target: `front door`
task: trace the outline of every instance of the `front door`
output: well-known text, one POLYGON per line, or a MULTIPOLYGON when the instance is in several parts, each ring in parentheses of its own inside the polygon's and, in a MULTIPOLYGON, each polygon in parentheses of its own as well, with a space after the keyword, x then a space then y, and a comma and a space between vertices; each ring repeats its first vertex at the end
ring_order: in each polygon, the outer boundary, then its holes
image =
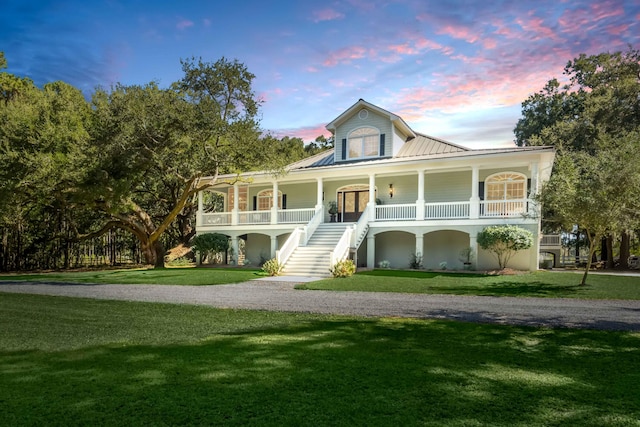
POLYGON ((338 222, 357 222, 368 203, 369 199, 369 190, 357 190, 355 191, 342 191, 338 192, 338 222))

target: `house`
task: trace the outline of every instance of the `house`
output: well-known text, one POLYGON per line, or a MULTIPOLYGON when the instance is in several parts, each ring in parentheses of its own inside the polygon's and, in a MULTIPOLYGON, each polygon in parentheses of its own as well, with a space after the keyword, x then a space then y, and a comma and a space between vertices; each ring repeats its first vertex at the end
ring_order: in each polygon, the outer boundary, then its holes
POLYGON ((359 267, 375 268, 384 260, 393 268, 408 268, 413 257, 421 257, 424 269, 438 269, 446 262, 446 269, 463 269, 460 251, 472 247, 471 264, 477 269, 496 269, 497 264, 492 255, 477 246, 476 234, 488 225, 515 224, 534 233, 534 247, 513 257, 508 266, 519 269, 537 270, 541 220, 532 196, 550 176, 555 151, 548 147, 521 147, 486 149, 471 149, 414 131, 401 117, 361 99, 325 126, 334 136, 335 148, 289 165, 285 174, 277 176, 267 172, 251 172, 236 176, 221 176, 213 188, 200 194, 196 233, 221 233, 229 236, 235 255, 256 265, 275 256, 285 265, 284 274, 327 276, 331 265, 338 260, 351 257, 359 267), (332 216, 328 210, 333 201, 338 213, 332 216))

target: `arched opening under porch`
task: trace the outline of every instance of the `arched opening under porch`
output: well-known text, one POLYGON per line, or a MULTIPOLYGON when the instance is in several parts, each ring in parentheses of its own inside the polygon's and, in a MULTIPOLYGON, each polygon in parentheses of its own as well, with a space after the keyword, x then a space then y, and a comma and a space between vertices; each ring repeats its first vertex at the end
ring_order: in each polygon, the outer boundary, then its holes
POLYGON ((261 266, 266 261, 274 257, 276 252, 286 241, 291 233, 286 233, 274 236, 261 233, 248 233, 239 237, 244 240, 244 245, 240 245, 240 255, 239 259, 241 265, 261 266))
POLYGON ((375 235, 375 268, 379 268, 382 262, 389 265, 385 268, 400 269, 404 269, 409 268, 412 257, 416 251, 415 234, 403 231, 385 231, 375 235))
POLYGON ((466 248, 470 247, 470 238, 468 233, 456 230, 440 230, 423 234, 423 241, 422 262, 424 269, 442 269, 442 263, 446 263, 446 269, 451 270, 462 270, 464 267, 464 262, 460 253, 466 248))

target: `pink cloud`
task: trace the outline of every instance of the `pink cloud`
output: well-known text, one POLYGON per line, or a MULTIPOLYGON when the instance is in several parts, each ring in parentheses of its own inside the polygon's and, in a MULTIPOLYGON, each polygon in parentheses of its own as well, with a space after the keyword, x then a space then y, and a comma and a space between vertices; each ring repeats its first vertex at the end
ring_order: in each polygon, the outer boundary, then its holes
POLYGON ((355 59, 361 59, 365 57, 367 50, 361 46, 353 46, 349 47, 346 47, 330 53, 328 57, 324 60, 323 65, 327 67, 332 67, 342 63, 342 64, 349 63, 355 59))
POLYGON ((194 22, 186 19, 182 19, 176 24, 176 28, 180 30, 183 30, 188 28, 194 26, 194 22))
POLYGON ((534 38, 530 39, 534 41, 542 39, 548 39, 557 40, 558 38, 554 31, 550 27, 546 26, 544 20, 538 17, 534 16, 530 15, 528 20, 523 19, 519 18, 514 21, 521 26, 521 28, 529 33, 533 33, 533 37, 534 38))
POLYGON ((286 136, 293 137, 297 137, 303 139, 303 141, 308 142, 314 141, 318 136, 323 135, 328 138, 331 134, 326 128, 324 124, 319 124, 317 125, 304 127, 294 128, 285 128, 272 130, 273 135, 278 138, 282 138, 286 136))
POLYGON ((313 12, 313 21, 317 23, 319 22, 335 20, 344 18, 344 14, 343 14, 332 9, 324 9, 318 10, 313 12))
POLYGON ((475 43, 479 38, 477 33, 470 28, 463 26, 450 23, 439 28, 435 33, 447 35, 453 38, 464 40, 470 43, 475 43))
POLYGON ((606 28, 606 31, 610 34, 618 36, 624 33, 629 29, 629 25, 627 24, 622 24, 618 25, 612 25, 606 28))

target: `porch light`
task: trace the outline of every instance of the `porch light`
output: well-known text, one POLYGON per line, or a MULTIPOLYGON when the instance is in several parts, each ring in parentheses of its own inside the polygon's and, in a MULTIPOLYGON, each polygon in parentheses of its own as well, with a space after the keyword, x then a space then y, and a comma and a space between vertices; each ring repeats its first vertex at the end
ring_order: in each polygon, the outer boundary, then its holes
POLYGON ((394 193, 393 184, 389 184, 389 197, 392 198, 394 193))

